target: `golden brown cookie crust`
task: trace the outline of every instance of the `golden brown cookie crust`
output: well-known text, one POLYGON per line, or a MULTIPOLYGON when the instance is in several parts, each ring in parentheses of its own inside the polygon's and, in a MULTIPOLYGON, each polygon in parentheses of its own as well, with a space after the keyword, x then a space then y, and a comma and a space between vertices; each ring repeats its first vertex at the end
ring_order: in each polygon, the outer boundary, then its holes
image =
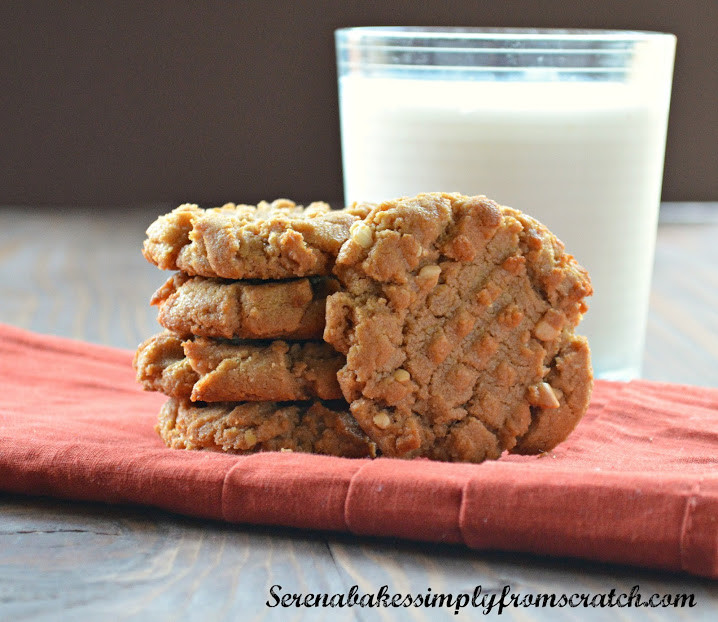
POLYGON ((326 296, 339 290, 337 281, 332 277, 303 278, 283 281, 261 282, 230 281, 203 277, 191 277, 178 272, 156 291, 151 300, 152 305, 158 306, 158 321, 165 328, 185 338, 196 336, 231 339, 274 339, 321 340, 325 324, 326 296))
POLYGON ((584 298, 592 293, 587 273, 564 250, 562 243, 537 221, 511 208, 503 207, 486 198, 436 192, 375 205, 364 221, 354 225, 337 259, 335 272, 346 289, 328 298, 325 340, 347 355, 347 363, 339 373, 340 384, 356 420, 385 456, 406 457, 426 456, 438 460, 479 462, 513 449, 524 452, 546 451, 565 438, 587 407, 593 380, 586 342, 572 333, 586 309, 584 298))
POLYGON ((135 355, 133 364, 137 372, 137 380, 148 390, 161 392, 168 396, 195 401, 217 402, 234 401, 283 401, 306 400, 316 398, 330 400, 343 398, 337 380, 337 372, 344 363, 344 358, 324 342, 310 342, 290 344, 283 341, 235 343, 218 341, 205 338, 184 341, 172 332, 164 332, 150 338, 140 345, 135 355))
POLYGON ((265 451, 294 451, 355 458, 376 456, 376 447, 359 428, 348 412, 346 403, 324 405, 318 402, 287 404, 268 402, 258 402, 234 404, 214 404, 198 405, 188 401, 171 398, 161 409, 156 430, 168 447, 178 449, 209 450, 243 454, 265 451))
POLYGON ((351 225, 366 212, 360 207, 347 210, 333 210, 325 203, 313 203, 305 208, 285 199, 280 199, 271 203, 261 202, 257 206, 228 204, 222 207, 204 210, 193 204, 185 204, 157 219, 148 229, 142 252, 147 260, 162 269, 179 270, 191 275, 232 279, 279 279, 330 274, 339 248, 346 239, 351 225))

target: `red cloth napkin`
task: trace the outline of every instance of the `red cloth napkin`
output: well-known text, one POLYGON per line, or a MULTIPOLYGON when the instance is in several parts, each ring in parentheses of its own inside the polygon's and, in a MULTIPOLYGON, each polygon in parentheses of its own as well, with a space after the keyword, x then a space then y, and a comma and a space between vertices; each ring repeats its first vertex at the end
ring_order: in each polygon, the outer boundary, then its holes
POLYGON ((140 503, 190 515, 234 522, 259 523, 446 542, 462 542, 473 548, 533 552, 683 571, 718 578, 718 390, 638 381, 625 384, 597 381, 590 410, 568 441, 541 458, 514 456, 478 465, 436 463, 427 460, 349 459, 287 453, 240 456, 166 449, 152 427, 164 396, 143 392, 134 381, 130 352, 55 337, 43 336, 0 324, 0 491, 97 501, 140 503))

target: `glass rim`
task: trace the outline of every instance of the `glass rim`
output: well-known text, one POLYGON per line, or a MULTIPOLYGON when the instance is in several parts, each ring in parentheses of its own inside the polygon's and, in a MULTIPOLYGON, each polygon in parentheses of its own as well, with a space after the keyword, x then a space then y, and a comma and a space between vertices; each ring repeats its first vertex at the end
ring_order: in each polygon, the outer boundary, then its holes
POLYGON ((389 37, 400 38, 409 40, 413 38, 426 38, 466 40, 527 41, 543 40, 600 41, 638 41, 652 39, 676 39, 675 34, 655 31, 596 29, 580 29, 489 27, 407 26, 361 26, 336 29, 335 35, 342 38, 354 34, 363 35, 365 40, 389 37))

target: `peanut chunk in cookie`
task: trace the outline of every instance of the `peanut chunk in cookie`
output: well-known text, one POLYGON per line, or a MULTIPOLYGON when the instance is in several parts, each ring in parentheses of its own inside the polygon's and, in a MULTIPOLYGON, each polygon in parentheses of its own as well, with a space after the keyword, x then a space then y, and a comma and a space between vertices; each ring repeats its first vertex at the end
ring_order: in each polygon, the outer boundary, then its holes
POLYGON ((545 451, 565 438, 586 410, 593 382, 586 341, 572 333, 586 309, 584 298, 593 292, 586 272, 543 225, 526 215, 480 196, 434 193, 398 199, 371 206, 362 223, 353 226, 353 236, 341 247, 334 271, 346 291, 328 297, 325 339, 348 356, 337 377, 357 421, 385 455, 406 458, 422 456, 440 460, 477 462, 500 456, 503 451, 545 451))
POLYGON ((342 244, 349 238, 351 226, 366 214, 367 209, 360 206, 343 210, 332 210, 326 203, 316 202, 306 207, 298 206, 286 199, 278 199, 272 203, 262 202, 257 205, 237 205, 229 203, 221 207, 206 210, 192 204, 186 204, 159 218, 148 228, 143 250, 145 258, 162 269, 180 270, 189 275, 233 279, 277 279, 330 274, 337 254, 342 244))

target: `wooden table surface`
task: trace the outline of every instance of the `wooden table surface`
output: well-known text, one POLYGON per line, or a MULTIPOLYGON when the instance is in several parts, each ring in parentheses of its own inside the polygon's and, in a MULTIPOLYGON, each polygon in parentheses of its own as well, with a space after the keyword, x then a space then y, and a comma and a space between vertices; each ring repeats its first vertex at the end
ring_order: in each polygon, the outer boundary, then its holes
MULTIPOLYGON (((213 620, 308 619, 391 620, 480 619, 481 611, 466 609, 457 617, 448 609, 272 609, 265 606, 271 585, 280 584, 284 592, 345 593, 354 585, 367 594, 387 584, 391 592, 432 592, 471 593, 476 585, 499 592, 506 586, 521 593, 573 593, 628 592, 637 584, 642 594, 687 592, 695 595, 697 606, 692 609, 507 609, 500 618, 510 620, 698 620, 718 620, 718 585, 692 576, 563 559, 472 551, 462 547, 207 522, 148 509, 0 495, 0 620, 213 620)), ((159 328, 147 298, 167 277, 145 261, 139 250, 148 223, 171 206, 162 205, 140 208, 0 208, 0 321, 26 328, 130 349, 159 328)), ((658 236, 645 360, 644 378, 718 387, 718 205, 664 204, 658 236)))

